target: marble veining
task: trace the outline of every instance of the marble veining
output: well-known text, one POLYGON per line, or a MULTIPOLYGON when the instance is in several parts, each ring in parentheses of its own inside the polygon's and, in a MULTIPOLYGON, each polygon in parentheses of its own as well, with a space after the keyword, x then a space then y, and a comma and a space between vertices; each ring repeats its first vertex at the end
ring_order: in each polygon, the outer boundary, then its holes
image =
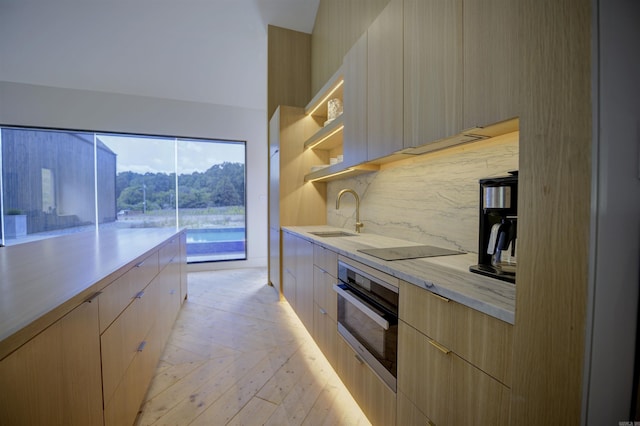
POLYGON ((326 238, 313 236, 310 232, 331 230, 335 229, 325 226, 307 226, 303 227, 284 227, 286 231, 294 233, 317 244, 409 283, 423 288, 511 324, 515 322, 515 285, 469 272, 468 267, 478 259, 473 253, 449 256, 391 261, 385 261, 358 251, 359 249, 393 247, 408 245, 406 240, 373 234, 363 234, 351 237, 334 237, 326 238))
POLYGON ((339 210, 335 209, 335 197, 342 188, 353 188, 360 195, 360 218, 364 225, 362 232, 404 239, 410 241, 474 253, 478 251, 478 211, 479 195, 478 180, 485 177, 505 175, 509 171, 518 169, 518 133, 516 132, 486 141, 476 142, 403 161, 398 166, 386 167, 377 172, 331 182, 327 186, 327 225, 355 230, 355 201, 348 196, 343 199, 339 210))

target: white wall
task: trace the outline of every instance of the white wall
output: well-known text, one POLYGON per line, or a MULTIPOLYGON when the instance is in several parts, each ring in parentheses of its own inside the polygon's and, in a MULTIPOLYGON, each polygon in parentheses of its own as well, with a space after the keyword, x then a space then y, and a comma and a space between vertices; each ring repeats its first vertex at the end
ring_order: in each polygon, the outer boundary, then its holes
POLYGON ((154 0, 90 2, 77 0, 0 0, 0 125, 15 125, 240 140, 247 141, 247 158, 248 260, 244 262, 223 262, 216 266, 267 266, 267 152, 266 77, 267 21, 275 18, 254 0, 170 1, 154 0))

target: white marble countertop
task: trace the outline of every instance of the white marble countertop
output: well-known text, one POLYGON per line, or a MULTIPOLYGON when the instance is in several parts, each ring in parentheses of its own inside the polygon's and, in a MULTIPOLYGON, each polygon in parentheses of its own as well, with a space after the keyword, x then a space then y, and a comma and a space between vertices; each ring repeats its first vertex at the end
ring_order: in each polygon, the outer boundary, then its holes
POLYGON ((351 230, 325 226, 291 226, 283 229, 322 246, 410 283, 514 325, 516 285, 470 272, 469 266, 477 263, 477 254, 471 253, 456 255, 404 260, 385 261, 358 251, 359 249, 380 248, 420 245, 420 243, 365 233, 342 237, 320 237, 310 233, 337 230, 355 233, 351 230))

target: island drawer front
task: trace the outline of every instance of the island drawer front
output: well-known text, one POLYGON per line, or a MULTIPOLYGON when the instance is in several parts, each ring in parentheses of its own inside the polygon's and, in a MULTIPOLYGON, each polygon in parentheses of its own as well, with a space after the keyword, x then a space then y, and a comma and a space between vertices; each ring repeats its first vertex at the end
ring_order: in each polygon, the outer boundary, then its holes
POLYGON ((410 283, 401 282, 399 309, 399 317, 404 321, 462 358, 509 387, 511 386, 512 325, 500 320, 440 296, 410 283))
POLYGON ((144 338, 152 327, 158 304, 161 299, 160 292, 163 288, 154 281, 145 289, 143 294, 127 307, 124 311, 107 329, 101 336, 102 369, 103 381, 103 391, 105 404, 109 402, 124 373, 138 352, 144 348, 144 338))
POLYGON ((161 336, 163 326, 160 320, 156 322, 144 339, 145 345, 141 350, 136 352, 130 364, 122 376, 121 380, 109 401, 105 400, 104 421, 104 426, 116 426, 133 424, 135 420, 156 368, 164 346, 161 336))
POLYGON ((161 270, 165 267, 172 261, 180 256, 180 241, 178 235, 170 240, 159 249, 159 270, 161 270))
POLYGON ((334 252, 317 244, 314 244, 314 251, 313 255, 314 259, 314 264, 334 277, 337 277, 337 267, 338 255, 334 252))
POLYGON ((158 273, 158 252, 154 251, 153 253, 137 264, 117 279, 103 289, 99 301, 100 307, 99 311, 100 325, 100 332, 103 333, 107 328, 126 307, 135 299, 137 294, 145 288, 149 283, 158 273))

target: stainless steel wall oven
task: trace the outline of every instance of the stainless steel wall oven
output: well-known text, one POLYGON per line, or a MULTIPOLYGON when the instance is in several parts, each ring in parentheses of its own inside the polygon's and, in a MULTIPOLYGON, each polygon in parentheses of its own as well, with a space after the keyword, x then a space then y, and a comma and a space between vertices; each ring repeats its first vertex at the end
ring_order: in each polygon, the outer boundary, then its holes
POLYGON ((333 286, 338 295, 338 331, 356 352, 362 361, 366 362, 381 379, 395 392, 396 388, 397 366, 398 293, 397 287, 380 279, 360 270, 352 265, 339 260, 338 265, 338 274, 339 282, 333 286))

